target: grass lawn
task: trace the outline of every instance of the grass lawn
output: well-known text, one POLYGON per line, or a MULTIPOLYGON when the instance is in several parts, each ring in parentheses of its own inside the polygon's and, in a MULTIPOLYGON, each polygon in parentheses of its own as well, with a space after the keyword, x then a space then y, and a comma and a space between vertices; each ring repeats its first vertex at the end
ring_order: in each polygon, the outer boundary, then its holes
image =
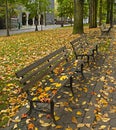
MULTIPOLYGON (((33 62, 33 61, 45 56, 46 55, 62 46, 66 45, 68 47, 66 48, 71 48, 69 42, 75 38, 76 38, 80 35, 72 35, 72 27, 67 27, 63 28, 55 29, 51 30, 47 30, 38 32, 33 32, 15 35, 8 37, 0 37, 0 127, 4 127, 7 124, 8 120, 12 118, 16 113, 20 107, 26 103, 27 102, 20 99, 24 96, 25 98, 25 95, 18 95, 17 94, 20 88, 19 83, 15 75, 15 72, 19 70, 25 66, 28 65, 33 62)), ((88 32, 88 30, 86 27, 85 31, 88 32)))

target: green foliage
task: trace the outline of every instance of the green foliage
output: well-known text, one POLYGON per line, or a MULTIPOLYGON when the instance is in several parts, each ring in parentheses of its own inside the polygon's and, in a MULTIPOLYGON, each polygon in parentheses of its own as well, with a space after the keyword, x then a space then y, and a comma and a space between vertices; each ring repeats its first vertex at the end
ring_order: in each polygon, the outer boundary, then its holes
POLYGON ((72 18, 74 5, 73 0, 57 0, 58 2, 58 9, 57 9, 59 13, 58 15, 61 17, 65 17, 68 18, 66 17, 72 18))
POLYGON ((49 9, 50 1, 48 0, 38 0, 32 1, 24 0, 23 4, 25 5, 27 9, 30 13, 32 17, 34 17, 40 14, 42 14, 47 11, 49 11, 49 9))

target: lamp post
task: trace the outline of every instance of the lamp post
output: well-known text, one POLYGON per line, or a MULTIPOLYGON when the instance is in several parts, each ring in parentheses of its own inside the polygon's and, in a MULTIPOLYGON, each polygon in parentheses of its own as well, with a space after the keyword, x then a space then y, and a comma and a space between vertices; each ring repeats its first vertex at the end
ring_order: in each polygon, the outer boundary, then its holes
POLYGON ((8 0, 6 0, 6 30, 7 36, 10 36, 9 32, 8 19, 8 0))

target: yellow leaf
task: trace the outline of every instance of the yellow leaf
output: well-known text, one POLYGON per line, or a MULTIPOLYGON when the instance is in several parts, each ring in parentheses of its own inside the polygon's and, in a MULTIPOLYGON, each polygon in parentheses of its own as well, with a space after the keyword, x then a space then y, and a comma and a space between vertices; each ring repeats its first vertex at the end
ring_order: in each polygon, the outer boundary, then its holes
POLYGON ((11 83, 7 84, 8 87, 13 86, 13 85, 14 84, 11 83))
POLYGON ((72 117, 72 121, 73 123, 77 123, 77 121, 76 117, 72 117))
POLYGON ((51 85, 55 85, 57 87, 61 87, 61 83, 54 83, 51 85))
POLYGON ((86 103, 86 101, 82 102, 82 105, 85 105, 86 103))
POLYGON ((56 86, 57 87, 61 87, 61 83, 57 83, 56 86))
POLYGON ((106 128, 106 127, 107 126, 103 125, 101 126, 100 126, 99 130, 102 130, 106 128))
POLYGON ((79 123, 77 126, 77 128, 81 128, 85 126, 84 125, 83 123, 79 123))
POLYGON ((110 121, 110 118, 101 118, 103 122, 107 122, 110 121))
POLYGON ((38 99, 39 98, 35 97, 31 100, 34 101, 38 99))
POLYGON ((105 79, 105 77, 103 76, 99 79, 102 81, 106 80, 105 79))
POLYGON ((44 124, 44 121, 43 120, 39 120, 40 123, 43 124, 44 124))
POLYGON ((97 97, 101 97, 100 93, 99 95, 98 93, 97 97))
POLYGON ((68 106, 70 104, 68 102, 64 102, 63 104, 64 106, 68 106))
POLYGON ((40 117, 40 118, 45 114, 39 114, 38 117, 40 117))
POLYGON ((26 122, 26 124, 29 124, 31 120, 32 119, 27 119, 26 122))
POLYGON ((66 108, 63 110, 68 111, 68 109, 66 108))
POLYGON ((76 114, 80 116, 82 115, 82 112, 81 111, 77 111, 77 113, 76 114))
POLYGON ((50 123, 45 123, 41 124, 41 126, 45 127, 50 126, 50 123))
POLYGON ((45 87, 45 91, 49 91, 50 89, 50 87, 45 87))
POLYGON ((60 96, 57 97, 58 99, 62 97, 60 96))
POLYGON ((61 75, 60 80, 64 80, 68 78, 67 76, 62 76, 61 75))
POLYGON ((68 128, 64 129, 67 130, 73 130, 69 125, 68 128))
POLYGON ((68 107, 68 109, 67 107, 68 111, 72 112, 72 108, 68 107))
POLYGON ((91 127, 91 124, 87 123, 84 125, 89 128, 91 127))
POLYGON ((85 111, 89 111, 89 109, 84 109, 85 111))
POLYGON ((39 130, 36 126, 35 129, 35 130, 39 130))
POLYGON ((88 116, 85 118, 89 119, 92 117, 88 116))
POLYGON ((85 87, 83 88, 85 93, 89 92, 88 91, 88 88, 85 87))
POLYGON ((49 80, 50 82, 54 82, 54 81, 51 77, 49 80))
POLYGON ((56 121, 60 119, 60 117, 56 116, 55 115, 55 119, 56 121))
POLYGON ((62 127, 61 125, 58 125, 54 128, 59 129, 63 128, 62 127))
POLYGON ((14 129, 16 129, 18 126, 16 123, 13 128, 14 129))

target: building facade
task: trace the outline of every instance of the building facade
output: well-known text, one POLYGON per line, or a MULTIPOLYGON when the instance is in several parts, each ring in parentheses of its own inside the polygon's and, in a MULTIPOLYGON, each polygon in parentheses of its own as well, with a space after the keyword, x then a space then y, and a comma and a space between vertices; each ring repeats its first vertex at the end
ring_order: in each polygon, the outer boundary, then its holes
MULTIPOLYGON (((32 18, 30 17, 31 15, 29 11, 27 11, 25 7, 20 6, 18 7, 19 13, 17 18, 18 24, 19 22, 21 26, 24 25, 29 26, 30 25, 34 25, 35 18, 32 18)), ((43 15, 43 24, 47 25, 48 24, 54 24, 54 0, 50 0, 50 6, 49 7, 51 11, 47 12, 46 11, 43 15)), ((38 19, 38 24, 40 24, 40 15, 38 19)))

